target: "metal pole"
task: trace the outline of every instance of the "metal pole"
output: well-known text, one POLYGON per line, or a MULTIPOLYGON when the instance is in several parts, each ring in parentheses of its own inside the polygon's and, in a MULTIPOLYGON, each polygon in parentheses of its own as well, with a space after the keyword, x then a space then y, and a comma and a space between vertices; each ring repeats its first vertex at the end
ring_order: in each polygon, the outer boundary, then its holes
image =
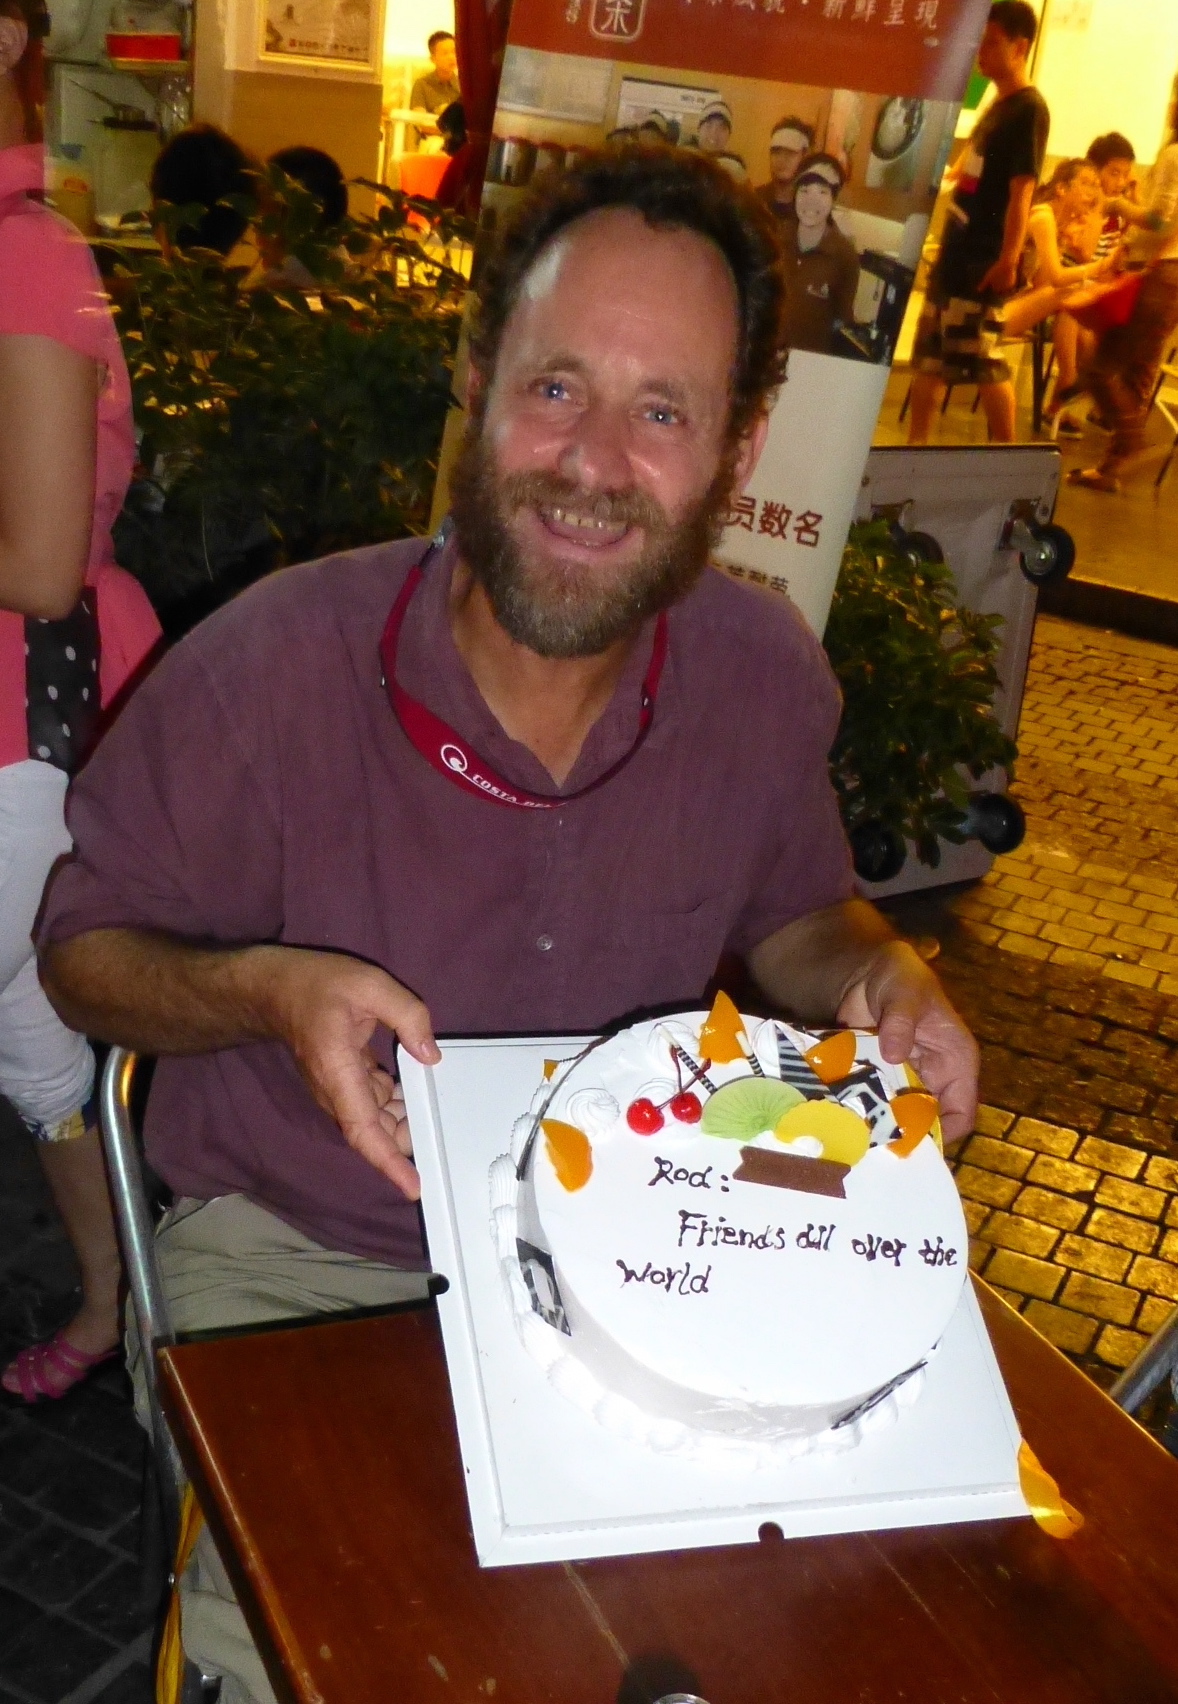
POLYGON ((1178 1367, 1178 1306, 1111 1388, 1108 1395, 1128 1412, 1134 1413, 1157 1386, 1178 1367))

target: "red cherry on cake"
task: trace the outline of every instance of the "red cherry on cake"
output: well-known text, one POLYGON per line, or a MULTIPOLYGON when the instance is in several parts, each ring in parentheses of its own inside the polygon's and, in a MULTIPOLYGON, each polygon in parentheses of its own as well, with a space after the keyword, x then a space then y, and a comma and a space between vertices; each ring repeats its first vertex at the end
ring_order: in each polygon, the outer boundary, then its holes
POLYGON ((642 1135, 653 1135, 663 1128, 665 1122, 662 1111, 648 1097, 642 1097, 635 1100, 627 1109, 626 1117, 629 1127, 636 1133, 642 1135))
POLYGON ((702 1106, 697 1096, 691 1091, 682 1091, 674 1096, 668 1104, 671 1114, 677 1121, 689 1124, 698 1123, 702 1116, 702 1106))

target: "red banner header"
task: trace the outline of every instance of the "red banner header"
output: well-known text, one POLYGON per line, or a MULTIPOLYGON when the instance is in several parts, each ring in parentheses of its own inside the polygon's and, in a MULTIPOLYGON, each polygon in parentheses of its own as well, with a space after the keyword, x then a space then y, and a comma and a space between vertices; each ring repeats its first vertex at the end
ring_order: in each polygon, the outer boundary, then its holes
POLYGON ((961 100, 988 14, 991 0, 514 0, 510 39, 513 46, 676 69, 703 69, 737 76, 948 101, 961 100))

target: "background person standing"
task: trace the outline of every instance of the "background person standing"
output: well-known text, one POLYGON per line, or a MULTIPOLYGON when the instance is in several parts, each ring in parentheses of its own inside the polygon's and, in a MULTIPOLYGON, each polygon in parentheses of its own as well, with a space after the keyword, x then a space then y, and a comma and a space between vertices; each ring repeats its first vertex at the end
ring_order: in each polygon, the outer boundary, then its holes
POLYGON ((947 382, 978 384, 992 442, 1013 442, 1015 433, 1015 399, 1010 368, 997 347, 1004 333, 1003 303, 1016 289, 1034 194, 1046 151, 1051 116, 1041 95, 1028 83, 1027 62, 1038 28, 1033 8, 1025 0, 1000 0, 992 7, 978 53, 978 69, 995 83, 997 96, 976 127, 957 174, 939 256, 931 277, 925 309, 916 335, 909 442, 925 443, 947 382))
POLYGON ((41 990, 31 935, 46 879, 55 861, 72 848, 63 813, 68 776, 86 756, 98 728, 98 712, 121 690, 160 634, 142 588, 114 563, 110 530, 130 480, 135 451, 129 379, 94 260, 75 229, 43 205, 44 167, 39 108, 41 42, 49 27, 43 0, 0 0, 0 1087, 32 1134, 81 1270, 82 1303, 73 1319, 49 1340, 22 1350, 0 1375, 4 1389, 28 1403, 60 1396, 116 1350, 121 1267, 91 1099, 95 1062, 87 1040, 61 1022, 41 990))

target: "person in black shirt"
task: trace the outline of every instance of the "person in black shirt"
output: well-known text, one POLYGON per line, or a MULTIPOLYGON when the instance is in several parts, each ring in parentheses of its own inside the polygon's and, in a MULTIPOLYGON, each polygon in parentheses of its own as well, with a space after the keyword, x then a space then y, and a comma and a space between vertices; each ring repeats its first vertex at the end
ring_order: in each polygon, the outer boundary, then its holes
POLYGON ((978 384, 992 442, 1013 442, 1015 429, 1015 400, 1010 368, 997 349, 1003 334, 1003 303, 1016 289, 1032 201, 1046 150, 1050 116, 1042 96, 1028 83, 1027 60, 1036 32, 1036 16, 1026 0, 1000 0, 992 6, 978 54, 978 68, 996 84, 997 98, 978 122, 959 169, 944 229, 941 252, 930 279, 926 307, 916 334, 909 442, 925 443, 946 383, 978 384))

